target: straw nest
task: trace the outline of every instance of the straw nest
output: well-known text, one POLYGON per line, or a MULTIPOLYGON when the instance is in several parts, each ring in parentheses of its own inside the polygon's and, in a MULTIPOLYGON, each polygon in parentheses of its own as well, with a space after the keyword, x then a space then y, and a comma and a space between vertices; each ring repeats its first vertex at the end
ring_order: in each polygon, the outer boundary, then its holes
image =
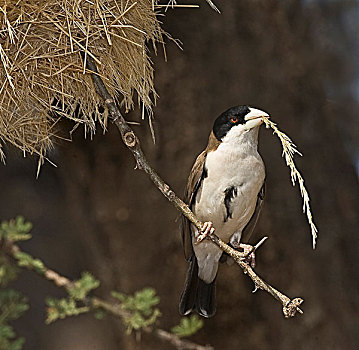
POLYGON ((106 125, 106 113, 102 113, 99 109, 101 102, 94 89, 80 53, 85 53, 85 62, 89 55, 95 60, 100 74, 104 80, 111 94, 116 95, 122 106, 127 111, 131 109, 138 103, 148 111, 151 119, 151 109, 156 97, 153 82, 153 70, 146 45, 150 42, 154 44, 161 39, 161 30, 151 0, 0 0, 0 154, 4 160, 1 143, 10 143, 21 149, 24 153, 39 154, 41 162, 57 136, 56 124, 63 117, 84 125, 87 132, 94 132, 97 120, 105 129, 106 125))

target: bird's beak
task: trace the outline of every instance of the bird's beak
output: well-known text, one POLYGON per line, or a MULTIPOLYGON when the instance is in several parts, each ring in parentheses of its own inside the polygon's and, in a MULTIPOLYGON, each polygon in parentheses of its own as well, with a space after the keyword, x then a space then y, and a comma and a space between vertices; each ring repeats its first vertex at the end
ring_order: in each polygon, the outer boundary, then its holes
POLYGON ((263 117, 267 117, 268 119, 269 115, 267 113, 258 109, 253 108, 249 108, 250 112, 244 117, 245 122, 246 120, 245 126, 247 130, 249 130, 262 124, 263 122, 263 117))
POLYGON ((249 108, 250 112, 246 115, 244 119, 246 121, 259 118, 265 117, 269 117, 269 115, 265 112, 258 109, 253 108, 249 108))

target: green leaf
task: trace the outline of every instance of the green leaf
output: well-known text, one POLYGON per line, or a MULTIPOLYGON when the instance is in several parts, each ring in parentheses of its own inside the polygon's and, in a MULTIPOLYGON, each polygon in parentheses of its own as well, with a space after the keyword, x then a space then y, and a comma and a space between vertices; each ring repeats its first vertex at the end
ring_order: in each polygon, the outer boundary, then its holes
POLYGON ((3 323, 5 321, 14 320, 20 317, 24 312, 28 310, 29 306, 28 303, 28 299, 19 292, 15 290, 2 290, 0 293, 0 323, 3 323))
POLYGON ((99 320, 103 320, 106 316, 106 312, 102 309, 98 308, 100 309, 96 309, 94 312, 94 317, 99 320))
POLYGON ((12 327, 11 327, 7 325, 0 324, 0 349, 9 350, 21 350, 23 345, 25 341, 25 339, 21 337, 16 339, 16 335, 12 327))
POLYGON ((162 315, 159 309, 157 308, 155 308, 151 316, 145 320, 143 327, 149 326, 155 323, 158 317, 160 317, 162 315))
POLYGON ((14 256, 17 260, 18 266, 27 268, 32 269, 41 274, 43 274, 46 272, 46 268, 42 261, 40 259, 36 259, 31 256, 31 255, 24 252, 17 252, 13 254, 15 255, 14 256))
POLYGON ((74 282, 74 286, 68 291, 71 298, 73 298, 77 300, 84 300, 90 291, 99 287, 100 283, 100 282, 93 277, 93 275, 88 272, 82 272, 82 277, 78 280, 74 282))
POLYGON ((12 281, 16 278, 20 271, 17 267, 10 263, 10 261, 4 256, 0 256, 0 286, 4 287, 8 285, 8 283, 12 281))
POLYGON ((68 316, 75 316, 80 314, 85 313, 90 311, 90 307, 86 306, 79 306, 78 302, 84 301, 90 291, 96 288, 100 285, 100 282, 93 277, 89 272, 83 272, 81 278, 73 283, 73 285, 68 290, 69 297, 61 299, 51 298, 46 298, 47 310, 47 316, 46 323, 48 324, 53 322, 59 319, 63 319, 68 316))
POLYGON ((25 344, 25 338, 21 337, 16 339, 10 343, 7 349, 10 350, 21 350, 23 347, 24 342, 25 344))
POLYGON ((130 334, 134 328, 134 330, 139 330, 142 328, 147 327, 155 323, 157 319, 157 318, 161 316, 161 314, 160 310, 156 308, 151 315, 147 318, 140 313, 141 312, 136 312, 132 313, 129 317, 125 317, 124 320, 127 329, 127 333, 130 334))
POLYGON ((15 333, 13 329, 13 328, 8 325, 1 325, 0 328, 0 339, 10 339, 15 337, 15 333))
POLYGON ((125 310, 129 311, 129 316, 124 318, 124 321, 127 327, 127 332, 130 333, 133 329, 138 330, 144 327, 152 325, 162 313, 157 309, 152 308, 159 303, 160 299, 156 294, 156 291, 152 288, 143 288, 145 289, 136 292, 133 296, 118 292, 114 291, 110 294, 121 302, 121 307, 125 310))
POLYGON ((0 225, 0 238, 8 239, 14 242, 19 241, 27 240, 31 238, 30 232, 32 228, 32 223, 28 222, 21 216, 17 216, 16 218, 8 221, 2 221, 0 225))
POLYGON ((16 334, 14 329, 7 323, 20 317, 29 307, 27 302, 27 298, 20 293, 14 290, 2 290, 0 293, 0 349, 13 350, 21 350, 24 343, 24 338, 16 338, 16 334))
POLYGON ((46 301, 47 307, 47 318, 45 322, 49 324, 59 319, 63 319, 69 316, 75 316, 84 313, 89 312, 90 308, 86 306, 79 307, 74 299, 70 298, 64 299, 66 298, 59 299, 47 297, 46 301))
POLYGON ((152 288, 143 288, 145 289, 135 292, 134 296, 128 295, 114 291, 110 294, 114 297, 118 299, 122 302, 122 307, 127 310, 132 311, 139 311, 146 316, 152 315, 152 307, 156 305, 160 302, 160 298, 156 295, 156 291, 152 288))
POLYGON ((183 317, 180 322, 180 324, 172 328, 171 331, 174 334, 180 337, 186 337, 190 336, 194 334, 200 329, 203 327, 203 320, 199 319, 197 315, 193 315, 190 317, 183 317))

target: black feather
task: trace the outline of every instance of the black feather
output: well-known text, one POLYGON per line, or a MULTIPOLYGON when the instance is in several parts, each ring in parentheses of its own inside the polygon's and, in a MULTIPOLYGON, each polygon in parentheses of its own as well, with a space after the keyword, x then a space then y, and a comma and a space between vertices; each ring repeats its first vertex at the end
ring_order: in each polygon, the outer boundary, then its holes
POLYGON ((183 292, 182 293, 179 306, 179 311, 181 315, 186 315, 190 313, 195 307, 197 293, 198 281, 199 280, 198 275, 198 266, 197 261, 194 255, 192 255, 189 268, 187 272, 187 275, 183 292))
POLYGON ((198 266, 196 257, 193 255, 191 259, 189 268, 187 273, 187 277, 185 282, 185 286, 182 294, 179 306, 179 311, 181 315, 187 315, 194 310, 200 315, 207 318, 213 316, 216 310, 215 295, 215 280, 209 284, 206 283, 198 277, 198 266))
MULTIPOLYGON (((194 253, 192 245, 191 227, 191 223, 186 217, 182 215, 181 222, 182 241, 184 249, 185 256, 187 261, 189 261, 194 253)), ((208 174, 206 167, 203 164, 201 175, 195 185, 189 203, 188 203, 191 210, 193 211, 193 206, 196 200, 197 195, 202 185, 204 179, 207 178, 208 174)), ((186 193, 184 197, 188 197, 188 193, 186 193)))
POLYGON ((225 205, 226 210, 226 214, 224 218, 224 222, 228 221, 229 218, 232 218, 232 213, 231 202, 234 197, 236 197, 238 192, 237 187, 233 186, 226 188, 225 193, 224 203, 225 205))
POLYGON ((196 303, 196 310, 198 313, 200 315, 207 318, 211 317, 215 314, 216 310, 215 291, 215 280, 208 284, 199 278, 198 283, 196 303))
POLYGON ((197 182, 194 189, 192 199, 190 203, 190 208, 192 209, 193 204, 195 203, 198 192, 201 186, 204 179, 208 177, 208 172, 206 167, 204 166, 203 165, 203 170, 200 178, 197 182))

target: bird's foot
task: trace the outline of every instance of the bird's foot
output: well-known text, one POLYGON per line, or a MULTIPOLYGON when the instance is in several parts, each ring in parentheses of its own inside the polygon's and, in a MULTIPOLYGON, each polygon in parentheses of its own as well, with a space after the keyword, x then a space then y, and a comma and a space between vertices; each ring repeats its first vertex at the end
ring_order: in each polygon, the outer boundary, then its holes
POLYGON ((198 236, 196 244, 198 244, 204 240, 209 234, 213 234, 215 230, 212 222, 205 222, 202 227, 201 230, 201 234, 198 236))
POLYGON ((256 264, 255 261, 255 251, 256 247, 251 245, 241 243, 233 242, 232 241, 232 245, 234 249, 239 250, 237 249, 242 249, 241 255, 243 255, 243 259, 247 264, 253 268, 254 268, 256 264))

